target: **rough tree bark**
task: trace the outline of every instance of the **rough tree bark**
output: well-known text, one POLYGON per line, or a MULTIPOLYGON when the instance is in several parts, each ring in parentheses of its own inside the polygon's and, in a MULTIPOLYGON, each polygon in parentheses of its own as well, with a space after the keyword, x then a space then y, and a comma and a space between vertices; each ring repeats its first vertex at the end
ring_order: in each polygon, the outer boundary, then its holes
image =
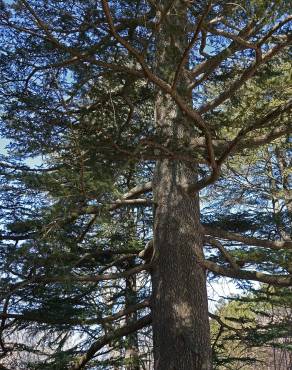
MULTIPOLYGON (((211 358, 206 281, 205 270, 196 262, 196 255, 202 255, 202 239, 200 231, 199 208, 198 194, 194 196, 188 195, 184 189, 185 185, 193 184, 197 178, 195 166, 186 164, 176 160, 166 160, 157 161, 153 182, 153 190, 156 207, 155 212, 154 232, 153 281, 153 325, 155 370, 208 370, 212 368, 211 358)), ((162 0, 158 4, 165 9, 170 7, 168 15, 164 17, 158 35, 156 56, 157 68, 157 73, 170 83, 173 81, 178 64, 187 45, 186 29, 187 21, 187 9, 186 2, 162 0)), ((177 140, 187 143, 192 133, 186 129, 185 118, 168 95, 158 92, 156 102, 156 126, 164 145, 175 145, 177 140)), ((182 73, 180 80, 177 86, 186 101, 192 104, 192 97, 185 92, 186 80, 182 73)))

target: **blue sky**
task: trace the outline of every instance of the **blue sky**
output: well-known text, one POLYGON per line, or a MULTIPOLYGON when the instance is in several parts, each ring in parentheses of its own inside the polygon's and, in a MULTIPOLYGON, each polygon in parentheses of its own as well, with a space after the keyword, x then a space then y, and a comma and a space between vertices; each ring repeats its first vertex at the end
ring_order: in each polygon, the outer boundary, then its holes
POLYGON ((9 143, 9 140, 2 138, 0 138, 0 154, 2 154, 6 155, 7 153, 6 147, 9 143))
MULTIPOLYGON (((36 156, 38 157, 29 158, 25 160, 21 163, 31 167, 37 167, 42 165, 43 163, 42 157, 40 156, 36 156)), ((0 155, 8 155, 8 147, 10 143, 10 141, 11 140, 0 137, 0 155)))

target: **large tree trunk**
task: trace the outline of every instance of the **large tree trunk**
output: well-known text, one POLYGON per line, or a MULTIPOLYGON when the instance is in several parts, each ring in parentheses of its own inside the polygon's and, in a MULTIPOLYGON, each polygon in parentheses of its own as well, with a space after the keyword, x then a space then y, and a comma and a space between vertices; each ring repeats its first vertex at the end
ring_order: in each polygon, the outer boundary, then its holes
MULTIPOLYGON (((175 160, 166 159, 157 162, 153 182, 154 199, 156 204, 154 230, 154 265, 152 277, 153 283, 153 326, 155 370, 211 370, 211 358, 206 281, 205 270, 196 262, 196 255, 202 255, 202 239, 200 231, 199 208, 198 195, 190 196, 183 188, 188 184, 192 184, 197 178, 195 166, 175 160)), ((172 1, 172 6, 168 16, 164 18, 159 33, 157 53, 157 70, 161 77, 170 83, 187 43, 185 28, 187 24, 186 7, 182 1, 172 1)), ((156 119, 157 131, 161 136, 161 140, 172 145, 176 145, 178 141, 187 143, 191 133, 186 127, 185 119, 182 114, 169 96, 159 92, 156 101, 156 119)), ((182 79, 178 86, 180 92, 191 105, 192 98, 184 92, 186 79, 182 79)), ((164 6, 168 6, 169 1, 164 0, 159 3, 164 6)))

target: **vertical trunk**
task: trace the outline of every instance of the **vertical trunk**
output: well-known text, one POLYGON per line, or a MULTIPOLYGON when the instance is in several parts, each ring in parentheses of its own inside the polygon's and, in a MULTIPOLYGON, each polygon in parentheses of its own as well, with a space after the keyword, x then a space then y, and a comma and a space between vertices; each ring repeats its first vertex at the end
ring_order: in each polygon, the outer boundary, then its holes
POLYGON ((156 172, 155 199, 158 204, 156 209, 154 235, 155 267, 153 273, 153 325, 155 370, 191 370, 211 369, 211 363, 209 333, 208 308, 205 272, 196 261, 194 249, 201 253, 202 243, 199 228, 199 208, 197 199, 192 199, 178 188, 180 184, 189 180, 189 170, 182 164, 164 161, 158 164, 156 172))
MULTIPOLYGON (((196 166, 173 160, 162 160, 157 163, 153 181, 154 199, 156 203, 154 231, 154 265, 152 278, 153 282, 153 326, 155 370, 208 370, 212 367, 211 362, 208 308, 205 271, 196 261, 196 254, 202 255, 202 240, 200 232, 199 209, 198 196, 190 196, 181 188, 196 181, 196 166)), ((157 70, 161 77, 170 83, 187 43, 185 28, 187 24, 186 7, 182 1, 171 1, 171 8, 161 25, 157 47, 157 70)), ((156 103, 156 118, 157 132, 161 134, 161 140, 166 144, 176 145, 177 141, 186 143, 191 133, 186 130, 183 116, 170 97, 158 92, 156 103)), ((192 104, 191 99, 183 90, 187 80, 182 78, 178 86, 180 93, 184 95, 185 100, 192 104)), ((170 6, 170 1, 163 0, 159 4, 165 7, 170 6)))
MULTIPOLYGON (((275 151, 276 156, 281 179, 279 180, 282 182, 282 186, 283 196, 287 211, 288 211, 288 217, 290 222, 289 227, 288 240, 292 232, 292 205, 291 190, 290 192, 291 186, 291 182, 289 174, 289 169, 291 166, 291 159, 290 162, 288 158, 285 154, 285 149, 281 148, 282 147, 277 147, 275 151)), ((289 137, 287 137, 286 140, 286 145, 289 144, 289 137)))
MULTIPOLYGON (((140 370, 139 361, 138 332, 133 332, 127 336, 126 343, 125 361, 126 365, 126 370, 140 370)), ((126 308, 136 304, 137 300, 137 287, 136 276, 132 275, 126 279, 126 297, 125 295, 126 303, 126 308)), ((137 321, 137 313, 133 311, 133 313, 126 315, 126 323, 130 324, 137 321)), ((129 269, 135 266, 135 259, 129 261, 129 269)))
POLYGON ((287 176, 287 168, 288 168, 283 151, 282 150, 271 145, 268 151, 268 159, 267 168, 268 172, 270 189, 272 205, 273 209, 273 214, 274 222, 276 226, 278 235, 282 240, 290 240, 291 230, 292 213, 291 215, 292 208, 291 203, 291 199, 289 199, 289 180, 287 176), (288 212, 288 218, 290 222, 287 224, 287 218, 284 213, 283 206, 283 200, 288 212))

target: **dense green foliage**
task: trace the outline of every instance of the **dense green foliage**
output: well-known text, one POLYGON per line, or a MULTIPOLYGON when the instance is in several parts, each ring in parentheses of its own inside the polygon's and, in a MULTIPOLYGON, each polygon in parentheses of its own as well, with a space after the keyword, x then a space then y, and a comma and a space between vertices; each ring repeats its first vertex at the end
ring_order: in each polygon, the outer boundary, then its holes
POLYGON ((291 361, 291 337, 290 333, 291 321, 291 291, 284 291, 280 292, 270 287, 261 286, 261 289, 254 294, 249 294, 238 299, 234 297, 227 303, 222 301, 211 323, 211 330, 213 341, 213 348, 215 355, 215 369, 269 369, 275 368, 284 369, 289 368, 291 361))

